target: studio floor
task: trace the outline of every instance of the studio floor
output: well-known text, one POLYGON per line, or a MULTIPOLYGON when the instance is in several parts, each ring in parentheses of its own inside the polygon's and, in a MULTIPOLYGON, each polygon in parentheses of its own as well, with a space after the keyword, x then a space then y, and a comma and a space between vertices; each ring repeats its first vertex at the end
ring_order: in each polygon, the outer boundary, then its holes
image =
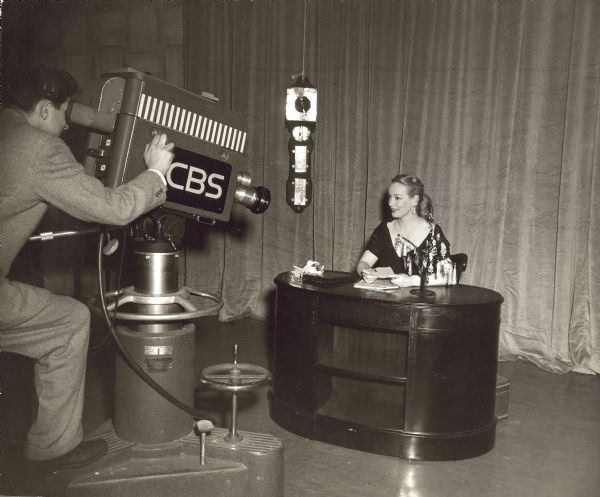
MULTIPOLYGON (((510 380, 509 417, 498 424, 495 447, 485 455, 467 460, 447 462, 410 461, 347 449, 303 438, 286 431, 273 422, 268 415, 267 387, 239 395, 238 429, 274 435, 284 443, 284 497, 600 497, 600 377, 574 373, 559 375, 546 372, 526 362, 500 362, 498 373, 510 380)), ((1 495, 24 495, 23 462, 19 453, 35 404, 32 388, 31 363, 20 358, 2 353, 2 486, 1 495)), ((240 360, 269 368, 270 342, 268 328, 264 322, 250 318, 223 324, 211 317, 197 320, 196 367, 198 371, 210 365, 231 361, 232 346, 238 343, 240 360)), ((88 365, 83 427, 87 433, 92 432, 112 417, 114 389, 114 347, 100 327, 93 330, 88 365)), ((199 392, 196 406, 213 415, 221 426, 227 426, 229 402, 222 397, 199 392)))

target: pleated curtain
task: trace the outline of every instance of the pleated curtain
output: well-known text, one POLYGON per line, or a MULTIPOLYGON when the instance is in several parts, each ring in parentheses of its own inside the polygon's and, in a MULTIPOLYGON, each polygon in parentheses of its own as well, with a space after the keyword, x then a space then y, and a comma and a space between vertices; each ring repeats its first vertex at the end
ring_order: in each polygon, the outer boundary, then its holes
POLYGON ((189 229, 184 274, 187 285, 220 294, 224 302, 220 317, 224 321, 251 314, 269 320, 274 316, 274 276, 312 258, 327 268, 352 272, 374 227, 388 216, 386 194, 390 179, 399 172, 419 175, 434 205, 434 216, 451 242, 452 253, 465 252, 470 261, 461 283, 494 289, 503 295, 500 359, 523 358, 551 371, 600 372, 600 169, 600 2, 591 0, 196 0, 184 3, 186 87, 195 92, 208 91, 219 97, 219 105, 248 115, 247 169, 256 184, 270 189, 273 203, 262 216, 236 205, 230 222, 212 227, 197 225, 189 229), (288 132, 285 126, 285 92, 302 69, 318 90, 318 112, 312 175, 314 187, 312 204, 301 214, 294 213, 285 202, 285 188, 288 175, 288 132))

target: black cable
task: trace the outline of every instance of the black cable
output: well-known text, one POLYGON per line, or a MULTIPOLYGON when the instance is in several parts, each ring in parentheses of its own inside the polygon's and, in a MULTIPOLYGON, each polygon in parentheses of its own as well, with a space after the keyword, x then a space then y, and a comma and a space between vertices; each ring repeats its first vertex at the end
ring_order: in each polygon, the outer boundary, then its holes
MULTIPOLYGON (((124 260, 126 249, 126 245, 127 233, 123 229, 122 248, 117 279, 117 288, 118 288, 115 300, 117 303, 120 296, 122 275, 122 271, 124 266, 124 260)), ((111 336, 110 329, 107 331, 99 344, 89 347, 89 351, 94 351, 99 349, 105 345, 109 337, 111 336)), ((116 321, 117 307, 116 304, 111 322, 112 327, 116 321)), ((105 229, 104 232, 108 237, 108 229, 105 229)))
MULTIPOLYGON (((124 229, 123 233, 121 254, 119 263, 119 267, 117 275, 117 284, 116 282, 117 292, 115 298, 115 303, 117 303, 120 297, 121 293, 121 287, 125 256, 126 252, 127 233, 124 229)), ((118 306, 115 304, 114 310, 112 318, 111 325, 114 327, 117 317, 118 306)))
POLYGON ((190 414, 197 420, 203 419, 211 421, 217 427, 217 421, 210 416, 182 402, 167 391, 147 374, 139 365, 122 344, 119 339, 107 309, 102 270, 102 265, 103 254, 102 250, 104 243, 104 231, 101 231, 99 235, 97 268, 98 284, 101 309, 112 336, 125 361, 139 377, 164 398, 177 407, 190 414))

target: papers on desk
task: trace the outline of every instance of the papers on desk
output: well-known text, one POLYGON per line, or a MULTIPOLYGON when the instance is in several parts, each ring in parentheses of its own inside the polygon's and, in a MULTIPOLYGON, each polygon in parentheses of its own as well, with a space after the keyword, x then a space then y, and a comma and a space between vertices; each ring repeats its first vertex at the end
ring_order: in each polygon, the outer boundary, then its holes
POLYGON ((354 288, 366 289, 373 290, 382 291, 389 290, 398 289, 399 287, 393 284, 387 279, 378 279, 370 283, 362 280, 354 284, 354 288))
POLYGON ((391 267, 378 267, 370 270, 370 273, 378 278, 372 282, 368 282, 363 279, 353 285, 356 288, 375 290, 389 290, 396 289, 399 287, 391 283, 390 279, 396 276, 391 267))

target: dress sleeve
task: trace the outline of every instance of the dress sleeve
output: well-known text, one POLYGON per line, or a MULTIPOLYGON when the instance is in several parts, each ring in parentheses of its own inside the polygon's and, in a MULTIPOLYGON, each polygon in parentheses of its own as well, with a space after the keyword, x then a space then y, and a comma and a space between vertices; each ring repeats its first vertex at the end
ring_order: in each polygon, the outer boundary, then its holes
POLYGON ((383 224, 381 224, 376 227, 366 245, 365 249, 369 251, 379 258, 381 258, 382 254, 382 247, 383 241, 382 237, 384 233, 382 229, 383 224))
POLYGON ((144 213, 162 204, 166 198, 166 189, 159 176, 149 171, 145 171, 129 182, 115 189, 105 187, 100 180, 85 173, 83 166, 78 163, 65 143, 60 139, 51 137, 42 148, 35 161, 35 169, 34 188, 37 195, 44 201, 83 221, 117 225, 126 225, 144 213))

